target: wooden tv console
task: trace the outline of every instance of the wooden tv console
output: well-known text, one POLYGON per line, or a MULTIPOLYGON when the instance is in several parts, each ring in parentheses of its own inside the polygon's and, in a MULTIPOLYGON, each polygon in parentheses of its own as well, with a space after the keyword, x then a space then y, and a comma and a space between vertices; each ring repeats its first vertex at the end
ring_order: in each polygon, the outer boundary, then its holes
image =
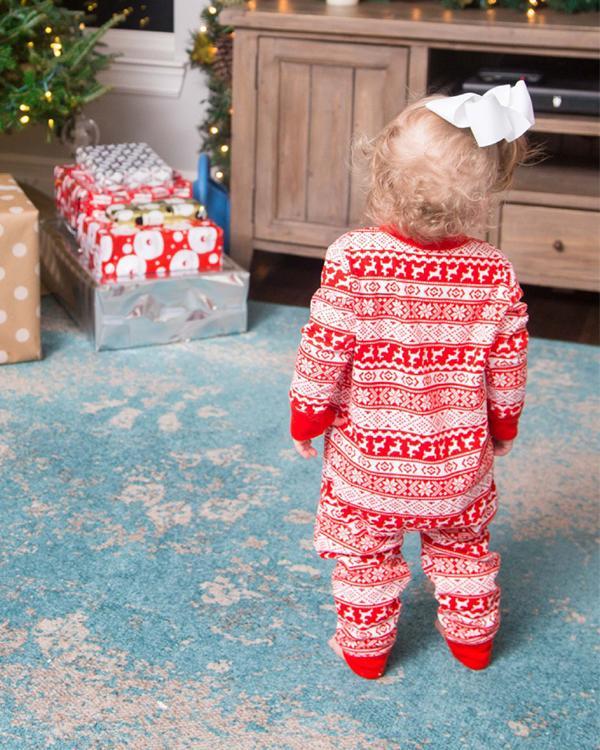
MULTIPOLYGON (((597 14, 566 15, 544 9, 529 20, 525 13, 504 9, 454 11, 432 2, 363 3, 351 8, 332 7, 315 0, 251 0, 248 4, 224 9, 222 21, 235 26, 234 53, 232 170, 232 256, 248 268, 254 249, 321 257, 327 245, 348 228, 362 224, 363 193, 350 167, 350 144, 354 133, 374 134, 411 99, 442 87, 445 77, 475 64, 519 59, 531 62, 533 67, 562 61, 575 73, 599 60, 597 14)), ((513 188, 499 200, 490 239, 513 260, 522 283, 592 290, 599 289, 598 263, 600 230, 598 165, 595 156, 600 124, 597 118, 556 113, 538 115, 535 130, 575 146, 575 157, 558 155, 537 166, 520 168, 513 188)))

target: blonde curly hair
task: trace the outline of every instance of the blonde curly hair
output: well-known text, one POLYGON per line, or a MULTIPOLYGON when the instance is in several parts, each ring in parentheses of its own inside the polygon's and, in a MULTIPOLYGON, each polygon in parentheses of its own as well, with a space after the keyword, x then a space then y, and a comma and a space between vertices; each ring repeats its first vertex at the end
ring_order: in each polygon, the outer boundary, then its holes
POLYGON ((356 145, 368 159, 369 171, 366 210, 368 217, 378 225, 393 226, 403 235, 422 242, 433 242, 466 234, 487 224, 491 194, 508 189, 517 165, 524 162, 529 151, 524 135, 510 143, 503 141, 487 147, 478 146, 469 128, 462 129, 454 126, 426 108, 425 104, 441 96, 428 96, 409 105, 372 140, 363 140, 356 145))

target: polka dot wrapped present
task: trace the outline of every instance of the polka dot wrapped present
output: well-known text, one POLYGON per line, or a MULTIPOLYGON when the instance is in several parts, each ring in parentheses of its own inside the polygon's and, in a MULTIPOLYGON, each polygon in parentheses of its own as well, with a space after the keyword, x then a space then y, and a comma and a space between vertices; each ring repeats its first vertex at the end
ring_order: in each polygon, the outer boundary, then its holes
MULTIPOLYGON (((140 226, 108 220, 101 221, 93 217, 83 216, 79 233, 82 261, 100 283, 104 283, 130 278, 172 276, 182 272, 207 271, 221 270, 223 250, 223 230, 208 219, 185 218, 181 217, 167 224, 151 223, 140 226)), ((180 206, 195 208, 188 201, 180 206)))
MULTIPOLYGON (((40 250, 44 282, 89 337, 96 351, 162 344, 239 333, 247 330, 247 301, 249 274, 225 255, 220 270, 205 271, 181 269, 168 275, 142 276, 102 282, 95 278, 87 267, 77 238, 62 219, 54 220, 47 219, 41 223, 40 250)), ((127 252, 124 257, 132 257, 133 252, 127 252)))
POLYGON ((25 195, 12 176, 0 173, 0 364, 5 364, 40 359, 41 355, 40 330, 40 291, 38 235, 38 211, 25 195))

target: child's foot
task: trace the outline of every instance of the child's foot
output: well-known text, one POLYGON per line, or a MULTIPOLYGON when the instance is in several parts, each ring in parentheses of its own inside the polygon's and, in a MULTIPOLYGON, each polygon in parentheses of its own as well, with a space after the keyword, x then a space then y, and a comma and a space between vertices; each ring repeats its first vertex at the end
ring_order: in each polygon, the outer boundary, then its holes
POLYGON ((342 650, 337 641, 337 640, 334 634, 328 642, 328 644, 337 656, 344 660, 344 655, 342 650))
POLYGON ((490 665, 493 645, 493 640, 477 644, 466 644, 453 641, 447 638, 443 629, 439 621, 436 621, 436 627, 444 638, 453 656, 465 666, 473 670, 481 670, 490 665))
POLYGON ((338 643, 334 635, 329 641, 329 645, 338 656, 343 659, 354 673, 366 679, 377 679, 384 674, 389 654, 385 654, 371 657, 370 656, 358 657, 345 653, 338 643))
POLYGON ((489 666, 491 660, 493 644, 493 640, 478 644, 465 644, 456 642, 446 639, 449 648, 455 658, 467 667, 473 670, 482 670, 489 666))

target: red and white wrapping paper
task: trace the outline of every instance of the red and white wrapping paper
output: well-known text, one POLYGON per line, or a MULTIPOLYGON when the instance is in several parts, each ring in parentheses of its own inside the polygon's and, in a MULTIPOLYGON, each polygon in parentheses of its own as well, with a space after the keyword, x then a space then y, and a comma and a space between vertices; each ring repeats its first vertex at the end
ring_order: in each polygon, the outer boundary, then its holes
POLYGON ((86 216, 80 226, 80 242, 84 262, 97 280, 102 283, 129 278, 171 276, 185 272, 206 271, 216 271, 221 269, 223 250, 223 230, 210 220, 196 220, 182 221, 168 226, 138 227, 119 225, 105 219, 101 222, 93 216, 86 216))
POLYGON ((59 212, 73 228, 77 228, 79 217, 84 216, 94 217, 101 220, 105 218, 105 212, 108 207, 115 204, 138 204, 163 200, 170 198, 192 198, 192 183, 175 173, 172 181, 163 185, 155 186, 145 186, 137 189, 123 188, 116 190, 102 190, 97 187, 89 174, 83 169, 75 165, 63 165, 54 168, 56 204, 59 212))

